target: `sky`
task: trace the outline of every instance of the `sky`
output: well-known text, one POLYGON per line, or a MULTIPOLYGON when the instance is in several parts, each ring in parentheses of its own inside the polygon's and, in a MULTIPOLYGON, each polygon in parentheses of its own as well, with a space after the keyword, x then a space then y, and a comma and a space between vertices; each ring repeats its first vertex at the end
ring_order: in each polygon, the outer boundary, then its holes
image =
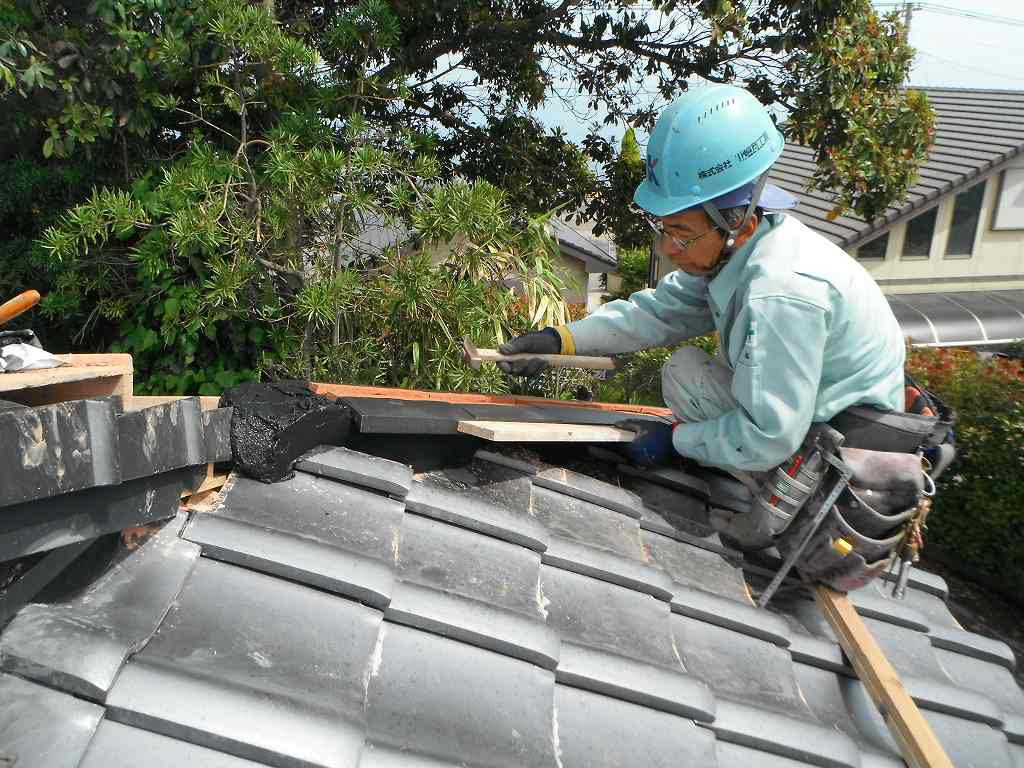
MULTIPOLYGON (((910 43, 917 51, 910 82, 914 86, 1024 90, 1024 2, 1019 0, 927 0, 912 12, 910 43), (984 19, 987 15, 1019 20, 1020 24, 984 19), (973 15, 969 17, 939 11, 936 6, 973 15)), ((559 126, 572 139, 579 141, 588 132, 590 116, 584 101, 580 100, 570 108, 552 99, 534 114, 548 127, 559 126)), ((601 133, 616 140, 621 137, 625 126, 604 128, 601 133)), ((895 3, 876 2, 880 10, 889 10, 895 3)), ((645 137, 637 136, 643 145, 645 137)))

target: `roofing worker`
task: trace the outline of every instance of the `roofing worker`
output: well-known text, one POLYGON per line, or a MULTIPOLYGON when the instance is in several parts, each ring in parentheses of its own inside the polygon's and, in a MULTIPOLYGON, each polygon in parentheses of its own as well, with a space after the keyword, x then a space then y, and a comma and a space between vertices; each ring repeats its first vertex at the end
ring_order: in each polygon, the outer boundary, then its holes
MULTIPOLYGON (((905 353, 899 325, 881 291, 866 270, 842 250, 783 211, 795 207, 797 200, 778 187, 765 183, 766 173, 783 151, 784 141, 765 108, 748 92, 735 86, 714 86, 686 92, 660 115, 648 145, 647 176, 634 193, 634 202, 648 214, 656 235, 654 251, 678 267, 652 288, 606 304, 591 315, 566 326, 528 333, 501 346, 502 353, 617 354, 670 345, 718 330, 721 352, 714 360, 697 347, 685 346, 674 353, 662 370, 663 397, 679 422, 675 427, 638 422, 629 425, 639 433, 630 450, 640 463, 661 463, 677 453, 707 465, 740 470, 769 470, 796 453, 813 422, 827 422, 849 406, 866 405, 885 411, 903 411, 905 353)), ((539 359, 500 364, 507 373, 533 376, 545 366, 539 359)))

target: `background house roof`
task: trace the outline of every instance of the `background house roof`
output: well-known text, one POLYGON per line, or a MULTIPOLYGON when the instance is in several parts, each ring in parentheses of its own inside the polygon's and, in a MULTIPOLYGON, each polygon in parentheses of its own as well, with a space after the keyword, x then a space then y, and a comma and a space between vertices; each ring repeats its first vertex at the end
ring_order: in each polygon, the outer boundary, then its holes
POLYGON ((919 178, 903 202, 887 208, 879 218, 869 223, 852 212, 828 222, 827 213, 835 206, 831 194, 806 190, 816 168, 812 149, 788 141, 782 155, 768 174, 771 182, 799 196, 800 203, 795 212, 803 222, 842 247, 856 246, 901 218, 907 217, 944 194, 962 187, 1024 151, 1024 91, 970 90, 946 88, 924 88, 936 115, 936 132, 928 159, 921 167, 919 178))
POLYGON ((553 236, 557 239, 562 253, 587 262, 589 272, 614 272, 617 268, 617 252, 616 247, 611 241, 600 238, 560 219, 552 217, 550 223, 553 236))

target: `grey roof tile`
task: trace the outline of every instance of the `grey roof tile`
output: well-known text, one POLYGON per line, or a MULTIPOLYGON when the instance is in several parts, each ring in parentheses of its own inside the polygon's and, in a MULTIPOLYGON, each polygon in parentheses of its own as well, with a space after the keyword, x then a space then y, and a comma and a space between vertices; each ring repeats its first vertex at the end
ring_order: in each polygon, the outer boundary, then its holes
POLYGON ((917 704, 923 709, 950 714, 962 719, 973 720, 1001 729, 1005 721, 1004 713, 993 700, 987 696, 960 688, 953 684, 932 679, 926 679, 904 676, 902 681, 907 691, 917 704))
POLYGON ((627 490, 573 471, 559 468, 552 468, 541 471, 533 477, 534 484, 618 512, 632 518, 641 518, 643 503, 637 495, 627 490))
POLYGON ((554 675, 534 665, 439 636, 386 622, 383 626, 368 677, 366 701, 367 739, 373 745, 453 763, 481 767, 556 766, 553 725, 554 675))
POLYGON ((555 685, 555 712, 561 768, 619 768, 623 766, 644 766, 648 768, 675 768, 679 766, 710 766, 715 764, 715 741, 713 734, 684 718, 564 685, 555 685))
POLYGON ((535 663, 547 669, 554 669, 558 658, 558 637, 544 622, 545 615, 539 581, 540 557, 536 552, 470 531, 409 514, 404 523, 398 573, 401 581, 384 616, 389 620, 440 634, 535 663))
POLYGON ((391 601, 395 586, 395 576, 392 564, 343 550, 321 541, 239 521, 213 514, 200 513, 193 517, 184 531, 185 538, 201 546, 205 556, 308 585, 355 599, 377 608, 383 608, 391 601))
POLYGON ((529 662, 548 670, 555 670, 560 654, 560 642, 557 634, 542 622, 532 621, 522 614, 449 593, 441 592, 410 583, 403 583, 398 586, 390 604, 385 611, 386 618, 393 623, 406 625, 529 662))
POLYGON ((269 484, 234 475, 223 488, 221 502, 210 511, 196 514, 185 532, 185 537, 203 545, 206 555, 289 578, 293 578, 382 607, 390 597, 393 580, 392 573, 400 544, 400 528, 404 514, 402 503, 373 492, 300 472, 287 481, 269 484))
POLYGON ((75 492, 5 507, 0 515, 0 562, 26 555, 50 550, 134 526, 144 525, 174 516, 179 508, 181 492, 193 484, 193 470, 188 467, 111 486, 95 487, 75 492))
POLYGON ((398 563, 398 575, 404 581, 483 602, 542 621, 544 617, 539 602, 540 555, 532 550, 468 530, 414 515, 407 515, 402 527, 402 543, 398 563))
POLYGON ((379 611, 300 585, 204 558, 199 561, 175 605, 147 646, 126 665, 107 698, 108 718, 256 761, 303 766, 352 766, 356 760, 364 738, 364 694, 382 620, 379 611))
POLYGON ((248 760, 141 729, 104 719, 100 725, 83 758, 80 768, 137 768, 143 754, 146 768, 260 768, 265 765, 248 760))
POLYGON ((539 474, 540 468, 532 464, 501 453, 480 449, 475 454, 474 459, 499 465, 511 469, 516 470, 523 474, 531 476, 539 474))
POLYGON ((1024 693, 1009 670, 999 664, 939 648, 935 652, 938 660, 944 670, 954 682, 964 689, 982 694, 992 700, 1002 709, 1005 723, 1003 728, 1017 739, 1024 738, 1021 728, 1024 723, 1024 693))
POLYGON ((102 702, 129 654, 141 648, 155 631, 194 567, 199 556, 199 548, 178 538, 182 519, 164 525, 162 530, 82 592, 62 604, 31 604, 22 609, 0 636, 0 662, 5 669, 84 697, 102 702))
POLYGON ((548 549, 542 554, 542 563, 619 585, 667 601, 672 597, 672 581, 664 571, 641 562, 614 553, 583 545, 555 535, 550 541, 548 549))
POLYGON ((546 607, 548 625, 556 629, 563 640, 679 671, 681 663, 673 644, 669 605, 649 595, 641 595, 631 590, 590 577, 544 565, 541 572, 541 588, 546 607))
POLYGON ((1009 670, 1013 670, 1016 665, 1016 660, 1013 652, 1006 643, 989 638, 957 628, 933 627, 928 635, 932 646, 972 657, 1002 666, 1009 670))
MULTIPOLYGON (((521 483, 520 492, 525 493, 523 511, 516 512, 494 502, 483 489, 462 484, 461 488, 441 473, 431 473, 413 482, 405 502, 408 511, 468 529, 540 552, 547 548, 548 536, 546 528, 527 513, 530 489, 528 480, 521 477, 516 479, 521 483)), ((508 480, 503 485, 515 484, 517 480, 508 480)))
POLYGON ((715 747, 715 763, 718 768, 806 768, 811 764, 791 758, 765 752, 758 748, 753 748, 716 740, 715 747))
POLYGON ((697 475, 691 474, 677 468, 664 466, 645 468, 623 463, 618 465, 618 469, 624 476, 636 478, 674 490, 679 491, 685 494, 706 500, 708 496, 708 488, 706 480, 697 475))
POLYGON ((715 720, 707 725, 719 740, 824 767, 860 768, 860 750, 852 739, 839 731, 780 713, 733 701, 719 700, 715 720))
MULTIPOLYGON (((741 569, 718 553, 645 530, 642 534, 642 541, 653 562, 665 570, 676 584, 705 590, 720 596, 751 605, 741 569)), ((715 534, 707 542, 712 545, 719 540, 715 534)))
POLYGON ((201 416, 206 457, 206 461, 213 463, 226 462, 232 460, 232 454, 230 440, 230 430, 233 407, 225 407, 203 411, 201 416))
POLYGON ((640 528, 637 520, 604 507, 543 487, 534 486, 532 497, 532 513, 547 527, 551 534, 588 546, 600 549, 642 562, 647 561, 640 540, 640 528))
POLYGON ((0 488, 0 507, 50 497, 100 485, 117 484, 121 479, 117 448, 117 434, 114 403, 108 400, 82 400, 39 407, 4 411, 0 415, 0 459, 5 468, 4 481, 0 488))
POLYGON ((1012 760, 1012 764, 1014 768, 1024 768, 1024 746, 1010 743, 1009 747, 1012 760))
POLYGON ((791 636, 789 650, 794 662, 819 668, 828 671, 852 676, 854 674, 846 659, 840 646, 836 642, 805 634, 795 633, 791 636))
POLYGON ((103 716, 103 707, 16 677, 0 673, 0 765, 13 768, 76 768, 103 716))
MULTIPOLYGON (((924 616, 932 631, 944 629, 956 629, 961 627, 950 611, 944 597, 940 597, 930 592, 910 586, 899 601, 903 605, 916 611, 924 616)), ((877 584, 876 589, 883 592, 887 597, 891 595, 891 586, 886 584, 877 584)))
POLYGON ((873 582, 864 587, 848 594, 850 601, 861 616, 874 619, 921 632, 927 632, 931 626, 931 622, 924 614, 908 605, 903 601, 894 599, 882 594, 876 587, 877 582, 873 582))
POLYGON ((342 447, 322 446, 308 453, 295 465, 295 469, 312 474, 384 492, 397 498, 404 498, 408 492, 412 481, 412 469, 406 465, 342 447))
POLYGON ((704 682, 693 676, 682 672, 672 673, 666 669, 603 651, 563 641, 556 677, 558 682, 650 708, 706 722, 715 718, 716 704, 714 694, 704 682))
POLYGON ((906 629, 900 626, 864 616, 863 621, 897 672, 902 676, 932 679, 943 682, 950 682, 948 677, 938 661, 927 634, 920 632, 906 629))
POLYGON ((701 589, 680 585, 675 587, 671 603, 671 609, 674 614, 691 618, 785 648, 790 644, 792 634, 783 620, 754 606, 725 598, 701 589))
POLYGON ((689 617, 672 615, 672 628, 676 646, 686 668, 692 674, 708 683, 719 699, 723 697, 746 702, 811 720, 811 715, 802 700, 795 680, 792 661, 788 652, 784 649, 765 641, 689 617))
POLYGON ((870 738, 888 730, 877 708, 866 698, 866 693, 858 681, 819 667, 801 663, 794 663, 794 673, 803 698, 817 720, 825 726, 846 734, 858 742, 863 750, 874 751, 893 759, 899 759, 899 751, 892 742, 870 738), (862 706, 867 700, 867 708, 862 706))
POLYGON ((128 480, 168 471, 179 467, 202 464, 207 462, 200 402, 198 398, 191 397, 121 414, 117 419, 118 439, 118 458, 123 479, 128 480))
POLYGON ((351 397, 342 400, 354 410, 356 427, 360 433, 405 434, 425 435, 458 434, 458 422, 474 418, 470 412, 455 404, 437 401, 413 401, 382 398, 361 398, 351 397))
POLYGON ((1008 741, 1002 732, 985 724, 962 719, 943 713, 922 709, 922 714, 939 740, 953 764, 957 766, 995 768, 1012 768, 1013 764, 1008 741))
POLYGON ((643 499, 644 505, 642 514, 639 522, 641 529, 650 531, 695 544, 694 539, 713 538, 716 545, 721 546, 717 536, 711 526, 707 506, 703 501, 657 485, 634 479, 629 485, 643 499))

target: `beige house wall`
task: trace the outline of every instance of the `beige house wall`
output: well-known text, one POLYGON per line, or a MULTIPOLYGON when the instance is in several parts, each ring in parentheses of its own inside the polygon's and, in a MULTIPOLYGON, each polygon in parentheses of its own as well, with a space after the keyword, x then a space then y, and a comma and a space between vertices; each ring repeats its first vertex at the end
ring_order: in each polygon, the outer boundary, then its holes
POLYGON ((588 291, 588 276, 584 262, 560 253, 555 261, 554 266, 556 273, 562 280, 564 284, 562 294, 566 302, 570 304, 586 304, 588 291))
MULTIPOLYGON (((1024 288, 1024 231, 992 231, 991 224, 1003 174, 997 174, 979 183, 986 185, 972 255, 945 255, 956 195, 948 195, 936 202, 937 216, 929 256, 925 258, 907 258, 902 255, 907 223, 899 224, 889 230, 889 241, 884 259, 860 259, 862 263, 887 293, 910 293, 975 290, 1002 290, 1024 288)), ((851 255, 857 256, 857 249, 853 249, 851 255)))

